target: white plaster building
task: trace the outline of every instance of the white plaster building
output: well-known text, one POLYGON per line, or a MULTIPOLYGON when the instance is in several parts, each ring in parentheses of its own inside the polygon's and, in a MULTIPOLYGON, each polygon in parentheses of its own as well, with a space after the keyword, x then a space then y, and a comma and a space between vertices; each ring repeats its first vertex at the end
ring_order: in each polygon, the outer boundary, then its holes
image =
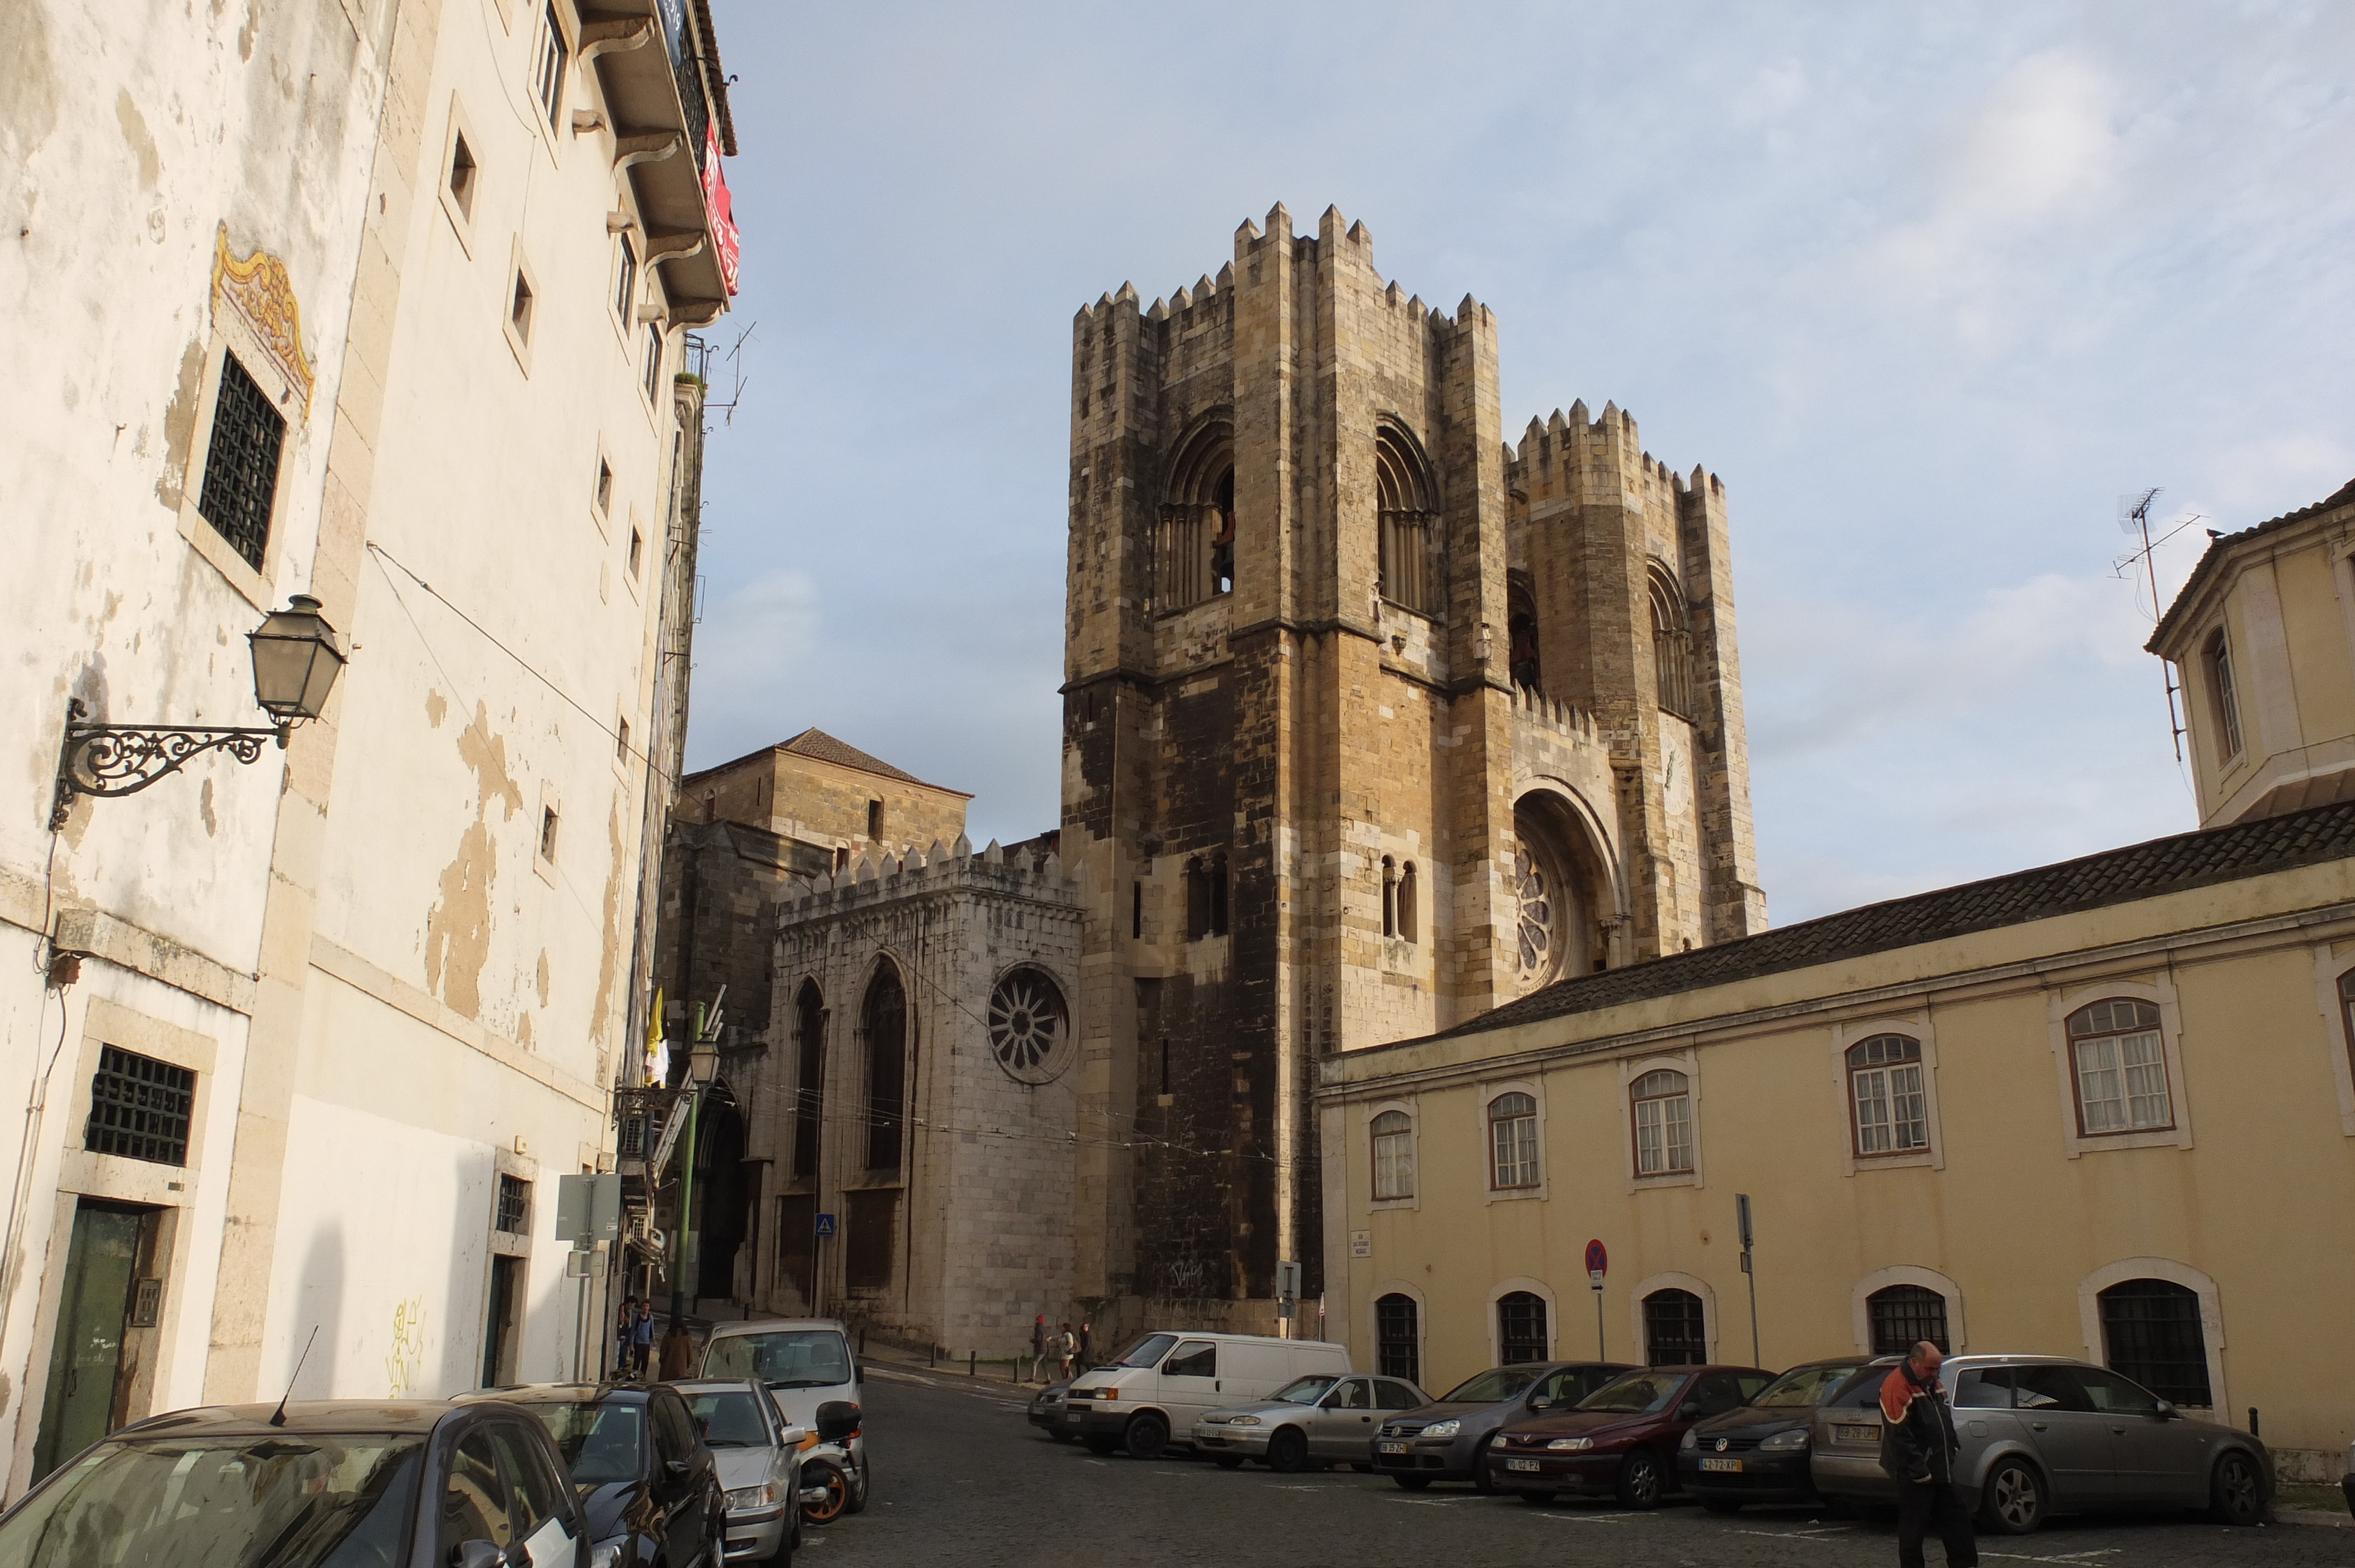
POLYGON ((734 258, 719 159, 732 139, 704 0, 580 10, 572 0, 294 0, 226 10, 22 0, 0 8, 0 338, 13 349, 0 392, 0 482, 9 569, 0 576, 0 642, 19 695, 0 812, 0 1079, 29 1104, 0 1134, 16 1169, 0 1270, 0 1411, 10 1497, 93 1435, 152 1411, 217 1400, 442 1393, 496 1378, 566 1375, 606 1314, 552 1234, 555 1178, 606 1158, 609 1097, 641 1011, 646 823, 675 786, 683 669, 666 615, 691 554, 699 386, 678 378, 685 334, 725 310, 734 258), (324 715, 249 766, 209 753, 132 799, 75 798, 55 832, 50 811, 69 701, 112 724, 256 726, 246 633, 293 594, 315 595, 350 659, 324 715))

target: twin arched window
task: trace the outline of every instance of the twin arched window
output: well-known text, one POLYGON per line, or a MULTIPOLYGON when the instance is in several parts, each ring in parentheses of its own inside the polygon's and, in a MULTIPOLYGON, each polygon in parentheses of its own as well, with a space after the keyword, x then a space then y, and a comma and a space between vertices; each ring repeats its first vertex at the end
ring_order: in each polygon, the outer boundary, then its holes
POLYGON ((1654 645, 1657 706, 1678 716, 1691 719, 1697 714, 1695 662, 1685 594, 1666 568, 1656 563, 1648 568, 1646 581, 1654 645))
POLYGON ((1202 426, 1186 440, 1171 471, 1156 531, 1154 607, 1159 613, 1178 609, 1231 590, 1233 581, 1236 522, 1231 425, 1219 418, 1202 426))
POLYGON ((1530 1188, 1539 1185, 1540 1177, 1536 1100, 1529 1094, 1515 1092, 1499 1095, 1488 1105, 1492 1168, 1492 1187, 1499 1190, 1530 1188))
POLYGON ((1229 929, 1228 858, 1222 852, 1205 857, 1198 856, 1188 860, 1184 872, 1188 941, 1226 935, 1229 929))
POLYGON ((1417 940, 1419 926, 1419 895, 1417 866, 1411 861, 1401 866, 1391 857, 1385 856, 1382 860, 1383 936, 1412 942, 1417 940))
POLYGON ((1635 1139, 1636 1174, 1640 1177, 1689 1173, 1694 1169, 1689 1081, 1684 1072, 1660 1067, 1644 1074, 1629 1086, 1635 1139))

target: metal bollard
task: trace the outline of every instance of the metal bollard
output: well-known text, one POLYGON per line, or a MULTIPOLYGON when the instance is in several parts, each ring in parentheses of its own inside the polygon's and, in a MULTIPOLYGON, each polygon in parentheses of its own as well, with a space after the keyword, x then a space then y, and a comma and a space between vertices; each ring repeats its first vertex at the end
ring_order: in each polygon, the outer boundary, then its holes
POLYGON ((976 1351, 969 1350, 968 1356, 968 1378, 975 1376, 975 1362, 976 1351))
POLYGON ((2248 1407, 2249 1430, 2252 1436, 2262 1440, 2260 1425, 2260 1414, 2258 1407, 2248 1407))
POLYGON ((1018 1352, 1009 1362, 1010 1381, 1018 1386, 1021 1381, 1020 1369, 1021 1362, 1018 1352))

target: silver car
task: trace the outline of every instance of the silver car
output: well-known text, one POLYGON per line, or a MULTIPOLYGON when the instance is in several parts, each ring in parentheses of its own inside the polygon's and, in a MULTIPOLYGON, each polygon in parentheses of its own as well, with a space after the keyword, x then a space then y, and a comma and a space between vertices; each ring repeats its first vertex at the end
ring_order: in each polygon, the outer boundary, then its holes
MULTIPOLYGON (((1952 1402, 1961 1447, 1955 1480, 1977 1496, 1983 1525, 1997 1533, 2028 1534, 2053 1514, 2094 1510, 2202 1509, 2222 1524, 2254 1525, 2263 1519, 2274 1488, 2270 1459, 2262 1445, 2246 1432, 2190 1417, 2116 1372, 2064 1358, 2019 1355, 1962 1355, 1946 1359, 1939 1377, 1952 1402)), ((1884 1505, 1894 1500, 1894 1485, 1878 1463, 1883 1427, 1877 1393, 1897 1358, 1888 1357, 1815 1412, 1810 1469, 1817 1489, 1827 1498, 1884 1505)))
POLYGON ((798 1506, 805 1429, 785 1425, 778 1409, 757 1382, 695 1381, 672 1384, 685 1400, 717 1467, 726 1510, 724 1561, 729 1563, 788 1563, 799 1542, 801 1510, 798 1506))
POLYGON ((1361 1375, 1310 1374, 1295 1380, 1266 1400, 1209 1411, 1197 1422, 1191 1436, 1197 1450, 1213 1458, 1223 1468, 1237 1468, 1247 1459, 1259 1459, 1276 1470, 1289 1472, 1338 1462, 1370 1468, 1372 1435, 1385 1415, 1429 1403, 1426 1394, 1404 1379, 1361 1375))

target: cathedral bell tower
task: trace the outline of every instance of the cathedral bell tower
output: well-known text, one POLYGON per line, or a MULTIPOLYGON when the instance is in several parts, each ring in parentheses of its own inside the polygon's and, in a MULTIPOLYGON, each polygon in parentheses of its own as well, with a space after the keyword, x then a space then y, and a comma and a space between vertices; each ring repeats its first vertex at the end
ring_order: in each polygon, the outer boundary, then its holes
POLYGON ((1640 450, 1632 418, 1576 408, 1506 445, 1499 408, 1496 318, 1468 296, 1450 316, 1376 275, 1368 232, 1328 207, 1311 238, 1279 207, 1236 232, 1232 263, 1145 309, 1127 284, 1074 319, 1061 854, 1084 890, 1077 1293, 1119 1332, 1167 1310, 1244 1331, 1273 1331, 1275 1263, 1301 1260, 1310 1301, 1321 1291, 1317 1157, 1307 1098, 1318 1056, 1443 1030, 1559 979, 1759 930, 1722 487, 1708 473, 1678 479, 1640 450))

